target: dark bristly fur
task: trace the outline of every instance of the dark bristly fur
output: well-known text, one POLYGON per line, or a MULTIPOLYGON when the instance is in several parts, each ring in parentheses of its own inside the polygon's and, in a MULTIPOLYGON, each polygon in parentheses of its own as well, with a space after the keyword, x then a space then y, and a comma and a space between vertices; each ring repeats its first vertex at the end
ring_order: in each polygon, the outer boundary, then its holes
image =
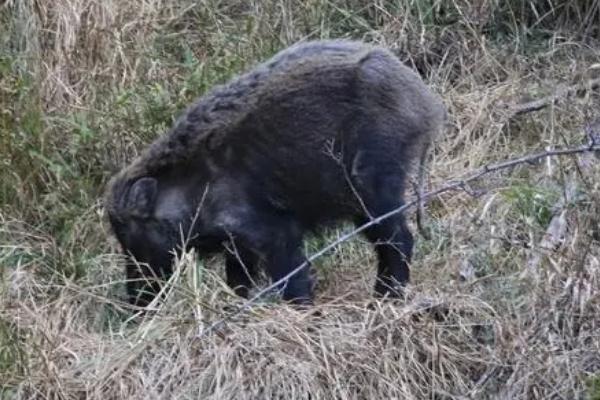
MULTIPOLYGON (((169 133, 156 140, 140 157, 111 180, 107 191, 106 206, 112 226, 123 248, 141 264, 130 262, 127 268, 131 301, 139 305, 147 305, 160 287, 158 282, 139 282, 145 278, 166 278, 171 272, 172 252, 181 242, 182 233, 191 233, 187 245, 204 252, 221 250, 221 242, 233 239, 240 254, 226 256, 227 283, 245 297, 257 266, 261 262, 275 281, 305 260, 301 250, 303 233, 330 221, 349 219, 360 225, 371 216, 382 214, 402 204, 408 167, 421 156, 421 151, 441 129, 446 117, 445 109, 438 97, 431 93, 419 77, 385 49, 352 41, 318 41, 295 45, 277 54, 270 60, 225 85, 217 87, 200 99, 185 112, 169 133)), ((403 216, 399 215, 369 229, 365 234, 376 247, 379 261, 376 291, 379 295, 398 295, 409 279, 408 265, 414 242, 403 216)), ((309 303, 312 299, 310 273, 302 270, 282 288, 284 299, 309 303)))

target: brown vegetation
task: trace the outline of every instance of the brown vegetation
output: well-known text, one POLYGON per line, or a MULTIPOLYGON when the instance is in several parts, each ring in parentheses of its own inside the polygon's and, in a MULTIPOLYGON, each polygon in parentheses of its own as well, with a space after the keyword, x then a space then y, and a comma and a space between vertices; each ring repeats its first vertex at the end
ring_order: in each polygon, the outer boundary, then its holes
MULTIPOLYGON (((531 399, 600 397, 600 245, 599 209, 600 167, 594 155, 554 158, 494 174, 458 193, 445 193, 428 205, 431 241, 419 240, 413 262, 413 284, 405 302, 377 302, 371 296, 374 256, 365 242, 353 239, 315 263, 319 279, 315 309, 299 311, 265 299, 212 333, 201 335, 204 329, 240 303, 221 280, 221 259, 199 265, 190 254, 180 260, 167 299, 154 314, 136 318, 125 303, 122 268, 104 219, 100 195, 109 176, 164 130, 194 97, 301 38, 352 37, 386 45, 417 70, 444 97, 453 125, 436 145, 429 186, 435 187, 494 161, 555 147, 583 145, 599 117, 600 97, 597 90, 578 91, 537 111, 514 116, 513 106, 549 96, 560 86, 568 87, 599 78, 600 5, 599 1, 400 1, 326 0, 294 1, 39 0, 7 0, 0 8, 0 274, 0 398, 282 398, 531 399)), ((307 254, 313 253, 346 229, 341 227, 306 242, 307 254)))

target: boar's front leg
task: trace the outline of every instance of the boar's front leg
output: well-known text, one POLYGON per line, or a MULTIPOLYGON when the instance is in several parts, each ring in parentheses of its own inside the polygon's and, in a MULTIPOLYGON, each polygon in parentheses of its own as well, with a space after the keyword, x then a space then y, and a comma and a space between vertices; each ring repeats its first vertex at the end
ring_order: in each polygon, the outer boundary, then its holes
POLYGON ((164 270, 151 268, 147 263, 138 263, 131 259, 128 259, 126 267, 126 273, 127 279, 126 286, 129 303, 138 307, 146 308, 161 290, 163 282, 171 276, 171 268, 164 270))
MULTIPOLYGON (((280 280, 292 271, 307 261, 301 250, 301 242, 289 237, 282 236, 275 239, 276 243, 274 243, 265 256, 265 265, 273 282, 280 280)), ((312 304, 312 281, 309 270, 310 266, 308 264, 285 282, 276 288, 282 292, 284 300, 289 301, 295 304, 312 304)))
MULTIPOLYGON (((256 215, 245 223, 242 235, 243 240, 247 247, 255 251, 262 260, 267 271, 273 283, 279 280, 307 261, 302 251, 302 241, 303 233, 297 222, 288 216, 274 215, 268 212, 262 212, 261 215, 256 215)), ((281 292, 284 300, 297 304, 312 304, 312 279, 309 272, 311 266, 307 265, 285 282, 279 285, 276 289, 281 292)))
POLYGON ((256 268, 257 258, 256 254, 242 246, 236 245, 232 251, 226 255, 226 276, 228 286, 232 288, 237 295, 241 297, 247 298, 249 290, 253 285, 253 278, 256 273, 256 268))

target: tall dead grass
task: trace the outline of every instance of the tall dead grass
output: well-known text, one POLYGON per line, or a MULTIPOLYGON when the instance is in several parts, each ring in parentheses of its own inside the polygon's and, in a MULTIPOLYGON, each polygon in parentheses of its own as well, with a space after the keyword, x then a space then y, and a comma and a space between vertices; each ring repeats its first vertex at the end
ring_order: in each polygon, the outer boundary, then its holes
MULTIPOLYGON (((347 0, 271 1, 63 0, 8 0, 0 9, 0 20, 7 29, 0 33, 0 154, 2 160, 0 222, 0 398, 74 398, 355 399, 388 398, 417 399, 596 399, 600 392, 600 290, 599 164, 594 157, 556 159, 490 176, 463 193, 442 196, 430 204, 432 241, 419 239, 413 264, 413 284, 404 302, 378 302, 371 298, 374 256, 360 239, 345 244, 314 264, 318 274, 317 307, 300 311, 267 299, 207 336, 203 330, 239 303, 220 280, 220 259, 200 263, 190 256, 181 260, 167 299, 152 312, 138 317, 123 301, 123 273, 98 199, 109 173, 169 125, 176 112, 196 95, 294 41, 304 38, 349 36, 384 43, 415 68, 443 95, 452 117, 452 127, 436 146, 430 184, 436 185, 486 163, 546 147, 577 144, 586 140, 582 127, 599 116, 600 96, 592 90, 538 112, 508 119, 505 105, 551 94, 557 85, 582 81, 598 75, 598 1, 499 2, 377 1, 347 0), (551 249, 542 245, 554 220, 563 226, 551 249)), ((307 253, 315 252, 327 239, 315 237, 306 242, 307 253)))

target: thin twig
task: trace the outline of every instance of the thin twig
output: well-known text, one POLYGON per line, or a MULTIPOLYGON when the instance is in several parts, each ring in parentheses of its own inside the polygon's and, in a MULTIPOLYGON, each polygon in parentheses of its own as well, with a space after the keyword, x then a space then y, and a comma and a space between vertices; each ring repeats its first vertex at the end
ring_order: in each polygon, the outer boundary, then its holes
MULTIPOLYGON (((359 203, 362 209, 365 214, 369 219, 373 219, 373 217, 359 193, 355 186, 351 177, 341 157, 335 154, 333 142, 329 142, 326 147, 326 151, 329 156, 340 166, 344 174, 344 177, 353 194, 359 203)), ((353 164, 357 161, 355 157, 353 164)))
POLYGON ((416 199, 406 203, 399 207, 379 216, 339 237, 339 238, 312 255, 304 262, 286 275, 260 291, 236 310, 213 323, 202 332, 201 337, 213 331, 228 321, 237 316, 249 308, 265 295, 286 282, 311 263, 339 245, 374 225, 378 224, 387 219, 402 212, 408 208, 415 205, 420 201, 427 201, 445 192, 459 190, 463 190, 467 183, 478 179, 487 174, 510 168, 521 164, 532 163, 547 157, 579 154, 590 152, 600 152, 600 145, 593 142, 589 144, 572 148, 549 150, 516 158, 485 166, 469 174, 465 178, 451 181, 432 191, 423 194, 416 199))
POLYGON ((575 196, 577 187, 574 175, 565 185, 564 195, 559 199, 553 207, 554 214, 547 227, 537 247, 542 251, 535 252, 530 256, 527 262, 527 267, 524 272, 531 273, 536 272, 540 264, 546 255, 547 252, 550 253, 555 250, 558 246, 566 240, 565 237, 567 230, 567 220, 566 218, 568 205, 572 202, 575 196))
POLYGON ((508 119, 510 119, 518 115, 540 110, 554 103, 560 99, 568 97, 582 90, 593 90, 600 87, 600 78, 595 78, 582 83, 571 86, 563 87, 560 88, 550 95, 536 100, 516 105, 511 108, 511 112, 508 119))

